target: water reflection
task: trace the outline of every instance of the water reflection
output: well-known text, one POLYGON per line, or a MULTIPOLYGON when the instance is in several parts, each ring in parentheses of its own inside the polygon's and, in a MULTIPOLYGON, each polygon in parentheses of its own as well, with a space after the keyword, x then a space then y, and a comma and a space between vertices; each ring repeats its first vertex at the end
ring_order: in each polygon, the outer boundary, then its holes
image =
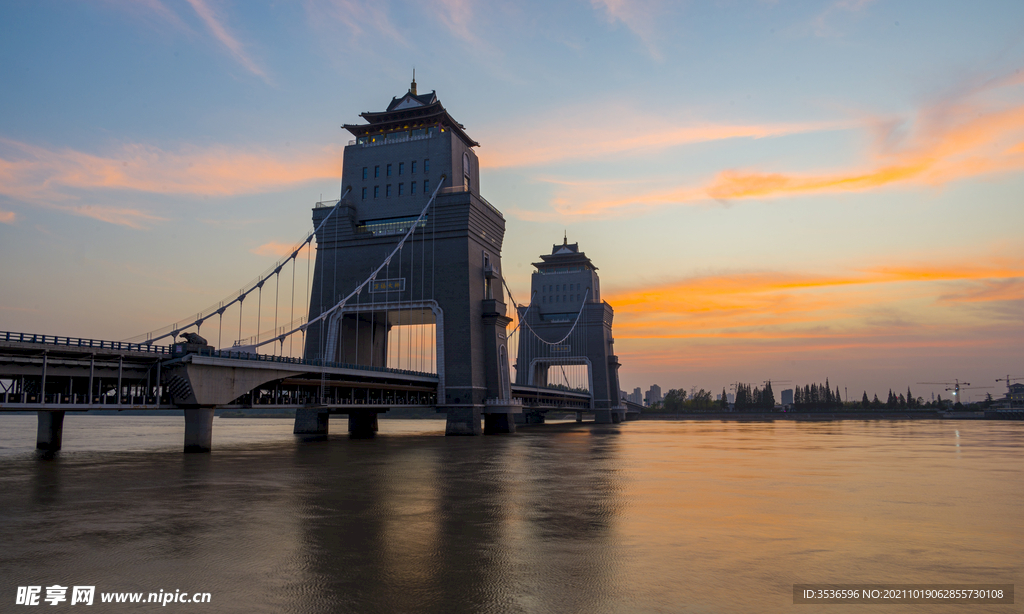
POLYGON ((455 439, 431 438, 393 442, 384 437, 345 446, 303 446, 295 449, 296 464, 305 474, 304 497, 299 505, 306 578, 302 585, 307 611, 454 612, 561 611, 580 608, 601 612, 608 593, 617 589, 615 569, 616 547, 611 536, 622 487, 616 465, 616 440, 607 434, 572 432, 553 437, 518 437, 455 439))
MULTIPOLYGON (((0 553, 0 600, 19 585, 92 584, 105 591, 203 590, 212 593, 217 612, 632 612, 637 611, 792 612, 792 584, 800 582, 1023 582, 1024 425, 1003 423, 633 423, 599 427, 546 425, 503 437, 444 438, 438 424, 384 425, 376 440, 353 440, 344 435, 304 442, 265 421, 248 426, 219 425, 235 443, 216 447, 212 455, 184 455, 160 440, 154 452, 127 430, 119 434, 127 450, 100 452, 67 451, 43 463, 27 452, 5 457, 0 476, 0 519, 6 535, 0 553)), ((1013 612, 1015 606, 985 606, 990 612, 1013 612)), ((928 611, 963 612, 962 606, 941 606, 928 611)), ((853 612, 856 607, 830 606, 829 613, 853 612)), ((891 605, 886 612, 919 611, 891 605)))

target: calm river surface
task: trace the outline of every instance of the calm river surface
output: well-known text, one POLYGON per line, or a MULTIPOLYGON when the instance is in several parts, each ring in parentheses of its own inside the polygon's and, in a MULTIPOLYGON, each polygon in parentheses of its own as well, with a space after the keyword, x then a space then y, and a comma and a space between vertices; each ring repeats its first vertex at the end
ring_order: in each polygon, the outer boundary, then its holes
POLYGON ((790 423, 636 422, 609 426, 548 424, 507 436, 445 438, 441 420, 382 420, 375 440, 348 440, 343 418, 331 421, 337 434, 316 442, 293 437, 291 420, 215 419, 213 454, 183 455, 181 417, 67 416, 63 452, 53 461, 34 457, 35 416, 0 416, 0 611, 78 611, 78 604, 30 608, 14 604, 18 585, 94 585, 100 591, 211 592, 210 605, 94 604, 84 612, 569 612, 594 613, 678 612, 1023 612, 1024 595, 1013 605, 792 605, 794 583, 1012 583, 1024 589, 1024 422, 946 421, 790 423))

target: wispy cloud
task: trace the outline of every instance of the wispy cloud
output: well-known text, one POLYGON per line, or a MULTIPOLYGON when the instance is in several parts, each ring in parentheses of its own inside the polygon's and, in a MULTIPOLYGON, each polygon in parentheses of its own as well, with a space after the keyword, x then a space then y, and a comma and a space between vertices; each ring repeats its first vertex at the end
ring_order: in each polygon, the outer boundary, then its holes
POLYGON ((380 2, 371 2, 360 0, 308 0, 305 4, 312 23, 316 27, 322 27, 327 23, 341 22, 348 29, 351 36, 355 37, 383 35, 392 41, 408 46, 408 40, 397 29, 387 12, 387 4, 380 2))
MULTIPOLYGON (((121 145, 115 152, 100 155, 68 149, 49 149, 0 137, 0 194, 39 207, 57 210, 131 228, 145 228, 167 219, 139 208, 88 204, 105 190, 131 191, 155 194, 182 194, 206 196, 227 196, 265 192, 312 180, 339 177, 341 161, 337 152, 325 150, 295 158, 279 157, 260 149, 241 149, 218 146, 204 148, 187 146, 173 152, 146 145, 132 144, 121 145)), ((14 212, 0 212, 0 222, 11 224, 15 218, 14 212)))
POLYGON ((811 27, 815 36, 822 37, 834 37, 840 35, 840 30, 835 27, 835 22, 847 20, 859 13, 863 13, 867 7, 877 0, 837 0, 829 5, 811 21, 811 27))
POLYGON ((62 206, 58 205, 56 208, 64 210, 76 215, 89 218, 108 223, 136 229, 146 229, 154 223, 164 221, 168 219, 134 208, 125 208, 108 206, 88 205, 62 206))
POLYGON ((819 122, 765 124, 740 123, 688 122, 662 116, 657 116, 621 105, 602 105, 602 109, 560 114, 546 121, 533 122, 527 127, 519 126, 482 136, 485 143, 493 143, 493 149, 481 158, 481 164, 488 168, 539 166, 592 160, 617 155, 636 153, 647 155, 675 147, 697 143, 740 138, 758 139, 810 132, 842 129, 850 125, 819 122), (611 133, 597 128, 610 116, 617 117, 615 133, 611 133))
MULTIPOLYGON (((1024 170, 1024 105, 1019 103, 1020 78, 995 81, 967 93, 967 99, 955 98, 925 106, 912 118, 905 121, 877 118, 868 121, 865 130, 874 136, 872 148, 855 167, 815 172, 796 172, 749 169, 725 169, 706 182, 651 189, 609 190, 602 186, 583 182, 565 185, 556 194, 551 211, 531 214, 545 219, 568 216, 612 216, 635 213, 659 207, 691 203, 787 197, 810 194, 862 192, 898 185, 936 187, 967 178, 1024 170)), ((782 126, 776 132, 781 135, 800 127, 782 126)), ((648 179, 648 183, 665 183, 667 178, 648 179)))
POLYGON ((224 196, 263 192, 306 181, 340 176, 341 160, 337 152, 325 150, 294 158, 276 156, 264 150, 231 148, 223 146, 204 147, 186 146, 176 151, 168 151, 144 144, 124 144, 111 153, 100 155, 68 149, 49 149, 0 137, 0 193, 23 201, 64 200, 72 197, 69 190, 118 189, 164 194, 186 194, 224 196))
POLYGON ((14 224, 17 216, 14 212, 10 211, 0 210, 0 223, 9 224, 14 224))
POLYGON ((621 22, 638 37, 653 59, 660 60, 664 58, 656 45, 657 39, 657 26, 659 17, 663 10, 660 2, 656 0, 592 0, 592 6, 602 11, 609 22, 621 22))
POLYGON ((267 74, 250 56, 243 45, 233 35, 224 24, 220 18, 205 0, 187 0, 192 7, 216 39, 227 48, 233 57, 248 71, 264 80, 267 84, 272 84, 267 74))
POLYGON ((875 164, 864 168, 817 174, 768 173, 747 171, 723 171, 707 188, 707 194, 714 199, 761 198, 795 194, 864 191, 899 183, 911 183, 935 186, 969 177, 999 172, 1024 170, 1024 153, 1014 150, 1024 139, 1024 105, 1002 110, 988 112, 972 105, 958 107, 937 107, 924 110, 914 122, 914 131, 901 145, 875 154, 875 164))
POLYGON ((479 47, 483 44, 473 31, 471 25, 473 15, 472 4, 469 0, 436 0, 439 18, 452 34, 475 47, 479 47))
MULTIPOLYGON (((270 241, 250 250, 250 252, 259 255, 282 257, 290 255, 296 249, 296 245, 277 241, 270 241)), ((299 256, 302 259, 309 258, 309 250, 305 248, 299 256)))

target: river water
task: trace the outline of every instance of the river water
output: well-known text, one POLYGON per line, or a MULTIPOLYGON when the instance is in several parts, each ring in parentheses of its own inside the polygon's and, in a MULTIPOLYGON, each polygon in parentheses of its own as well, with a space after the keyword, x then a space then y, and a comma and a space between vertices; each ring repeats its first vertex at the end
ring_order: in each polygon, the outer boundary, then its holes
MULTIPOLYGON (((823 423, 633 422, 617 425, 547 424, 511 435, 462 438, 444 437, 442 420, 381 420, 378 438, 354 441, 345 435, 343 418, 331 423, 338 433, 320 441, 293 437, 289 419, 215 419, 213 454, 181 454, 183 418, 68 415, 63 450, 55 460, 41 460, 33 453, 35 416, 0 416, 0 611, 35 611, 15 603, 18 586, 96 585, 96 602, 85 612, 504 612, 601 613, 670 612, 730 613, 767 612, 1023 612, 1022 596, 1012 605, 793 605, 794 583, 1024 583, 1024 423, 984 421, 827 422, 823 423), (210 592, 211 604, 99 604, 99 592, 156 591, 210 592)), ((82 609, 65 603, 37 608, 45 612, 82 609)))

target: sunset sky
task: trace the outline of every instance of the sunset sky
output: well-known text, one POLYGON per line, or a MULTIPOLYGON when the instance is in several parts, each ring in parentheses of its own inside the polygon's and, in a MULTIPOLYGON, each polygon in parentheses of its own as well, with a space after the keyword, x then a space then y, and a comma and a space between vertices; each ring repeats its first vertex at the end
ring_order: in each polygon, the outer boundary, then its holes
POLYGON ((600 269, 604 297, 613 307, 622 387, 705 388, 717 393, 733 382, 830 382, 858 400, 863 392, 949 393, 917 382, 971 381, 973 399, 1006 391, 999 377, 1024 377, 1024 7, 1019 0, 977 2, 856 0, 793 2, 786 0, 509 2, 316 0, 264 3, 218 0, 94 0, 77 2, 2 2, 0 15, 0 330, 123 340, 189 316, 231 294, 270 265, 309 229, 311 205, 339 193, 342 149, 351 136, 338 127, 406 92, 414 66, 420 92, 431 90, 480 145, 481 191, 507 218, 502 266, 517 299, 528 297, 531 264, 567 233, 600 269))

